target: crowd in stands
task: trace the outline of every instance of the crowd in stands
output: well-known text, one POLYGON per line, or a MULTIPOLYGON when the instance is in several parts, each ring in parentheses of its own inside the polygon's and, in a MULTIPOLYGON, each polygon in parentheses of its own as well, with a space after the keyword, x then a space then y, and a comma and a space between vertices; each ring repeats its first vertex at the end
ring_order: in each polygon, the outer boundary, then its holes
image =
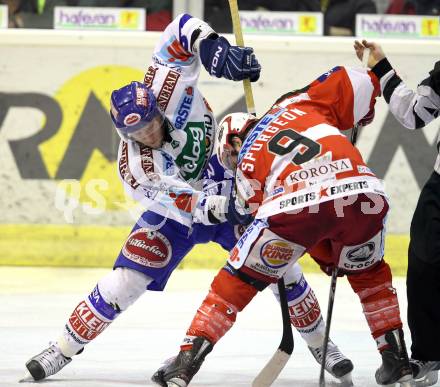
MULTIPOLYGON (((239 0, 239 10, 258 10, 308 12, 324 12, 324 35, 338 35, 353 36, 355 31, 355 17, 357 13, 372 14, 404 14, 427 15, 440 15, 440 0, 258 0, 239 0)), ((53 10, 55 6, 112 7, 134 7, 147 9, 146 29, 152 31, 161 31, 172 20, 172 0, 0 0, 0 4, 8 4, 9 14, 9 27, 28 28, 53 28, 53 10)), ((232 32, 232 28, 227 0, 205 0, 204 9, 204 18, 216 31, 224 33, 232 32)))
POLYGON ((161 31, 169 24, 172 19, 172 0, 0 0, 0 4, 8 4, 9 28, 53 28, 53 11, 55 6, 105 7, 116 7, 121 8, 130 7, 147 9, 146 25, 148 30, 153 31, 161 31))

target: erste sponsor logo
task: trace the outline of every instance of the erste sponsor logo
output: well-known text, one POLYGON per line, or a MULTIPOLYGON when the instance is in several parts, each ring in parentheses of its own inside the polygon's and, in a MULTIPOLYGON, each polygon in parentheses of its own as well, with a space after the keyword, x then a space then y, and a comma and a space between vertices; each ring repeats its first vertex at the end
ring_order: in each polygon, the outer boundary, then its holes
POLYGON ((193 87, 187 87, 182 97, 177 110, 177 114, 175 119, 174 126, 178 129, 182 129, 184 126, 188 118, 191 111, 191 108, 194 95, 194 91, 193 87))

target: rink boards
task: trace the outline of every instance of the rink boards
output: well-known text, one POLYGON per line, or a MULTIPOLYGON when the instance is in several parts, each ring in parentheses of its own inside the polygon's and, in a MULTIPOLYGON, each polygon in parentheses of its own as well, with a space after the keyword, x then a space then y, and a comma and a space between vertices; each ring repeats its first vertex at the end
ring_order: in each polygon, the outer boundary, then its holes
MULTIPOLYGON (((0 226, 0 265, 37 266, 72 267, 111 267, 130 231, 130 227, 62 226, 58 225, 40 226, 18 225, 20 226, 0 226)), ((216 269, 221 267, 228 257, 228 253, 215 243, 197 245, 180 264, 179 269, 216 269)), ((407 250, 409 237, 405 235, 390 235, 386 238, 385 257, 395 275, 405 275, 407 266, 407 250)), ((320 272, 319 267, 307 254, 299 261, 305 272, 320 272)))
MULTIPOLYGON (((141 80, 148 65, 153 47, 158 37, 158 33, 129 33, 56 31, 2 30, 0 34, 0 49, 2 53, 2 71, 0 75, 0 161, 2 168, 0 175, 2 213, 0 229, 0 265, 110 266, 139 212, 125 196, 116 174, 116 154, 118 139, 108 116, 109 96, 112 90, 132 80, 141 80)), ((394 269, 403 274, 410 221, 421 187, 431 172, 436 152, 434 144, 439 123, 433 123, 423 131, 415 133, 404 130, 390 115, 383 99, 377 102, 375 122, 361 133, 358 143, 361 152, 373 171, 385 181, 391 204, 388 226, 387 256, 394 269)), ((280 94, 303 86, 335 65, 359 65, 352 51, 353 38, 287 38, 248 36, 245 43, 254 47, 263 68, 261 79, 253 87, 258 112, 263 112, 280 94)), ((403 79, 413 88, 427 74, 436 60, 440 47, 440 41, 411 41, 383 40, 382 45, 403 79)), ((202 69, 199 86, 219 118, 226 112, 244 110, 242 84, 209 77, 202 69)), ((209 245, 197 247, 187 265, 199 267, 218 267, 227 255, 217 247, 209 245), (212 261, 208 256, 216 256, 218 260, 212 261)))

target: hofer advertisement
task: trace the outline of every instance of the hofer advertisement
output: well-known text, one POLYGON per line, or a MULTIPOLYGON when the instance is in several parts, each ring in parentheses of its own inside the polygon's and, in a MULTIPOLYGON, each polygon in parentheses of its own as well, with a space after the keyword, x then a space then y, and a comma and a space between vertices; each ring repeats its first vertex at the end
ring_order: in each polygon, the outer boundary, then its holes
MULTIPOLYGON (((0 194, 1 211, 0 226, 0 263, 13 263, 19 253, 29 261, 46 256, 53 258, 68 256, 75 261, 90 265, 116 253, 136 220, 140 210, 124 194, 116 170, 117 151, 119 140, 109 117, 109 99, 112 91, 133 80, 142 80, 158 35, 154 33, 115 33, 101 34, 77 32, 40 31, 38 36, 26 31, 5 30, 1 39, 2 67, 0 74, 0 194)), ((432 171, 436 153, 435 140, 440 123, 436 121, 421 131, 407 131, 391 115, 385 102, 381 98, 377 100, 375 121, 360 132, 358 147, 369 166, 385 183, 391 206, 387 223, 389 232, 408 234, 410 222, 421 188, 432 171)), ((256 39, 248 37, 245 44, 253 47, 262 66, 261 78, 253 87, 257 112, 265 112, 279 96, 289 91, 303 87, 336 65, 360 66, 353 53, 351 40, 334 38, 256 39)), ((438 57, 440 42, 430 42, 416 49, 406 41, 388 42, 384 40, 383 47, 405 81, 413 88, 428 74, 438 57)), ((210 77, 202 66, 199 86, 219 120, 226 113, 246 110, 241 83, 210 77)))
POLYGON ((75 29, 98 30, 138 30, 142 31, 146 29, 146 13, 145 9, 139 8, 119 8, 77 7, 57 6, 54 10, 54 29, 75 29))

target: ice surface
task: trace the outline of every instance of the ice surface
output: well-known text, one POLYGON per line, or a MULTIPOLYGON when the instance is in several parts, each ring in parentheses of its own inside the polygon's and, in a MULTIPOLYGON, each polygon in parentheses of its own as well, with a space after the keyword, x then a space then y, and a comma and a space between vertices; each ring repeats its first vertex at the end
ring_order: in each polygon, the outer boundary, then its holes
MULTIPOLYGON (((165 292, 148 292, 123 314, 100 336, 58 374, 47 379, 43 384, 54 387, 96 387, 151 386, 149 378, 165 359, 176 354, 181 340, 197 308, 205 296, 215 271, 193 271, 183 270, 174 273, 165 292)), ((106 273, 104 269, 11 268, 0 266, 0 386, 36 386, 30 383, 17 384, 24 374, 24 363, 47 346, 48 342, 56 339, 70 313, 80 300, 92 290, 98 279, 106 273)), ((277 349, 281 336, 281 315, 278 304, 268 288, 256 297, 240 315, 234 327, 215 347, 192 382, 191 386, 221 386, 225 387, 250 386, 253 378, 266 363, 277 349)), ((338 278, 331 334, 332 339, 354 363, 353 379, 355 386, 366 387, 375 386, 374 373, 381 361, 364 318, 360 304, 345 278, 338 278)), ((290 386, 306 387, 318 385, 319 367, 298 334, 295 331, 295 351, 274 386, 290 386)), ((320 274, 307 274, 306 277, 316 293, 325 315, 329 288, 330 277, 320 274)), ((402 315, 406 325, 405 279, 396 277, 394 284, 398 291, 402 315)), ((331 376, 327 376, 328 386, 339 385, 331 376)), ((405 328, 405 333, 409 347, 409 332, 405 328)))

